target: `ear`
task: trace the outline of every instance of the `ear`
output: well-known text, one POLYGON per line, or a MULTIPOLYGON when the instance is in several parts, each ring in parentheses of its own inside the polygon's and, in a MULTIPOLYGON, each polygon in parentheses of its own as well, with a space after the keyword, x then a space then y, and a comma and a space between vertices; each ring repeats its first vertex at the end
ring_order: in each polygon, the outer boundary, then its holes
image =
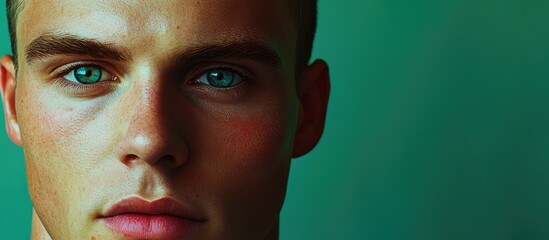
POLYGON ((330 89, 330 78, 327 64, 322 60, 317 60, 304 70, 298 83, 299 111, 298 123, 293 150, 293 157, 298 157, 307 153, 315 147, 319 140, 323 132, 324 128, 330 89))
POLYGON ((2 97, 4 111, 4 115, 6 128, 8 135, 13 142, 18 145, 22 146, 21 136, 16 114, 15 101, 16 78, 14 62, 12 56, 6 55, 1 58, 0 63, 0 89, 2 97))

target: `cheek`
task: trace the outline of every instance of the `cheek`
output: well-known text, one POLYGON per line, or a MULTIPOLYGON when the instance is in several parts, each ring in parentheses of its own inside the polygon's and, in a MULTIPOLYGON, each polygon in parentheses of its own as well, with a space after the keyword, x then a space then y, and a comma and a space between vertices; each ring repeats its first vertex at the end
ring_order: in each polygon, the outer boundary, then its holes
POLYGON ((56 105, 48 102, 49 98, 43 98, 34 86, 27 86, 23 83, 27 82, 23 80, 18 87, 17 104, 17 111, 24 151, 29 191, 34 207, 41 219, 47 228, 59 229, 60 225, 67 224, 64 219, 56 217, 65 215, 68 210, 68 205, 65 199, 68 195, 70 186, 69 182, 63 180, 63 176, 69 169, 65 167, 63 159, 65 157, 58 154, 60 150, 66 147, 64 143, 66 136, 61 136, 58 126, 59 110, 54 107, 56 105))
POLYGON ((81 105, 74 107, 75 103, 59 101, 44 92, 37 91, 31 92, 25 89, 39 89, 20 85, 20 92, 18 102, 18 114, 23 142, 29 190, 34 207, 44 223, 50 227, 57 225, 54 229, 62 229, 62 225, 69 224, 63 216, 68 217, 69 207, 77 198, 80 191, 79 186, 85 186, 82 176, 89 164, 84 163, 82 155, 86 152, 88 147, 84 141, 90 137, 85 128, 86 119, 93 115, 93 109, 81 105))
POLYGON ((245 116, 236 115, 229 116, 217 122, 212 135, 217 137, 213 140, 217 142, 215 145, 219 153, 225 155, 224 159, 225 166, 240 174, 243 170, 254 171, 267 171, 274 165, 278 165, 283 160, 289 159, 290 155, 290 147, 292 144, 293 137, 291 133, 292 125, 284 120, 283 115, 251 115, 245 116))
POLYGON ((235 158, 233 163, 237 165, 244 166, 262 161, 259 157, 267 155, 275 156, 268 153, 276 153, 283 143, 282 136, 270 135, 271 132, 276 133, 276 129, 283 128, 275 123, 256 118, 249 118, 233 117, 228 119, 226 123, 221 127, 226 130, 224 132, 220 130, 217 132, 223 133, 227 143, 225 146, 230 150, 235 158))
POLYGON ((284 198, 291 156, 296 118, 291 106, 285 107, 277 107, 268 111, 255 111, 242 114, 217 114, 218 118, 207 123, 211 126, 206 135, 208 144, 202 144, 198 146, 209 146, 202 149, 203 172, 207 174, 208 184, 207 189, 208 194, 213 194, 212 199, 216 199, 216 207, 212 214, 224 220, 226 227, 245 230, 247 225, 252 226, 260 232, 268 227, 278 216, 284 198), (230 219, 230 223, 225 222, 230 219))
POLYGON ((86 164, 82 165, 82 155, 89 151, 91 144, 90 140, 94 139, 90 130, 90 123, 89 119, 92 118, 94 110, 85 106, 76 107, 59 102, 50 103, 46 102, 44 103, 37 103, 27 107, 28 110, 24 120, 22 120, 25 124, 21 130, 25 147, 25 151, 32 155, 29 160, 34 163, 40 162, 49 166, 43 166, 48 169, 55 169, 55 172, 49 173, 61 177, 66 174, 70 175, 73 171, 86 166, 86 164), (58 174, 62 171, 63 174, 58 174))

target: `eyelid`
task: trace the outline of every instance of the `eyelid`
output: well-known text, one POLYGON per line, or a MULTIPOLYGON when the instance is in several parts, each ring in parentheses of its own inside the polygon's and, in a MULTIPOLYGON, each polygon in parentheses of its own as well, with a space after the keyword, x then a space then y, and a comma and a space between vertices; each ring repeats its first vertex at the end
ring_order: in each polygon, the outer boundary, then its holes
POLYGON ((88 99, 102 96, 114 91, 119 78, 109 70, 114 68, 110 67, 107 67, 103 64, 99 64, 95 62, 83 61, 73 62, 61 66, 57 68, 51 73, 52 77, 51 82, 57 85, 67 94, 72 97, 88 99), (79 67, 90 66, 99 68, 106 74, 108 74, 111 80, 105 80, 90 84, 78 83, 65 78, 65 76, 79 68, 79 67))
POLYGON ((245 67, 234 64, 230 64, 221 62, 215 62, 213 63, 209 62, 207 63, 199 63, 197 67, 188 74, 186 78, 186 82, 190 84, 198 83, 197 79, 210 71, 219 69, 224 70, 228 70, 233 71, 237 74, 241 76, 243 82, 252 82, 256 79, 255 75, 252 71, 245 67))
POLYGON ((112 67, 105 66, 106 64, 99 63, 90 61, 79 61, 77 62, 72 62, 61 66, 55 69, 51 74, 53 78, 61 78, 80 67, 90 66, 92 67, 96 67, 101 69, 114 78, 119 79, 118 74, 115 73, 117 72, 111 71, 112 67))
POLYGON ((215 88, 225 89, 232 88, 236 87, 244 82, 245 80, 241 75, 241 74, 231 69, 215 68, 217 69, 210 70, 199 76, 195 81, 204 84, 208 85, 215 88), (231 81, 229 86, 218 86, 213 83, 209 81, 209 75, 215 71, 230 72, 233 76, 233 80, 231 81))
MULTIPOLYGON (((197 79, 201 76, 209 71, 217 69, 231 70, 238 74, 242 77, 242 81, 248 83, 253 83, 257 79, 255 73, 248 68, 237 64, 222 62, 198 62, 196 65, 183 71, 184 78, 184 82, 191 84, 197 83, 197 79)), ((120 79, 120 75, 117 71, 113 71, 113 67, 106 63, 99 63, 96 61, 77 61, 75 62, 68 63, 58 67, 52 71, 51 76, 54 78, 61 78, 79 67, 88 66, 92 66, 100 68, 112 76, 116 79, 120 79)))

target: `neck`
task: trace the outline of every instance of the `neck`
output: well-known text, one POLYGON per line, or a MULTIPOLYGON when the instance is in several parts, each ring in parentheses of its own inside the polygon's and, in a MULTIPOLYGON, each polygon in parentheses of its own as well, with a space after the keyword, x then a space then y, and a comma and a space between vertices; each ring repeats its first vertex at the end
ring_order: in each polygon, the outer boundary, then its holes
POLYGON ((279 238, 279 222, 277 222, 273 227, 269 233, 265 236, 264 240, 278 240, 279 238))
POLYGON ((33 208, 32 222, 31 233, 31 240, 52 240, 52 239, 47 232, 38 216, 33 208))

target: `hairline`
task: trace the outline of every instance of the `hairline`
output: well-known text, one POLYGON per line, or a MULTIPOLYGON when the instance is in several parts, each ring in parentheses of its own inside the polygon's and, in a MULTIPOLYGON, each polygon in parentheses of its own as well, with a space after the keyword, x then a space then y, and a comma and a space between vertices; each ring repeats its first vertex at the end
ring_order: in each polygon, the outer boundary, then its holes
POLYGON ((18 60, 17 47, 18 47, 17 40, 17 24, 19 15, 22 10, 24 4, 23 3, 24 0, 7 0, 6 3, 7 20, 8 24, 10 39, 10 43, 14 60, 14 64, 17 71, 17 65, 18 60))
MULTIPOLYGON (((290 12, 290 16, 293 22, 295 37, 294 41, 296 48, 293 55, 294 61, 294 77, 297 82, 300 78, 301 73, 308 65, 311 57, 313 44, 316 33, 317 23, 317 0, 288 0, 284 1, 289 5, 290 12)), ((17 29, 17 25, 19 14, 24 8, 24 0, 6 0, 6 6, 10 39, 15 68, 17 75, 18 63, 18 58, 17 29)))

